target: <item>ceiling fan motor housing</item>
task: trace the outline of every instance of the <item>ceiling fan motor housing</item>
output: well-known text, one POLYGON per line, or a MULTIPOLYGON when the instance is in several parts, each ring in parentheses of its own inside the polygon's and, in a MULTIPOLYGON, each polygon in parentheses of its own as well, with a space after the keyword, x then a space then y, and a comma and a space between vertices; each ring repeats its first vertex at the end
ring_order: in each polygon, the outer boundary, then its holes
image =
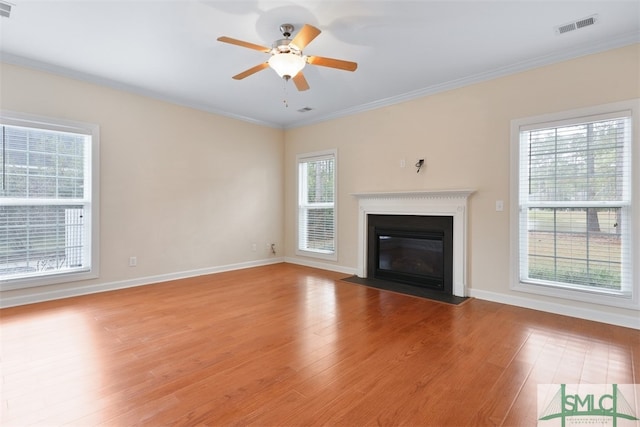
POLYGON ((272 54, 285 53, 291 53, 295 54, 300 55, 302 54, 301 50, 296 46, 292 44, 290 39, 282 39, 275 41, 272 45, 272 54))

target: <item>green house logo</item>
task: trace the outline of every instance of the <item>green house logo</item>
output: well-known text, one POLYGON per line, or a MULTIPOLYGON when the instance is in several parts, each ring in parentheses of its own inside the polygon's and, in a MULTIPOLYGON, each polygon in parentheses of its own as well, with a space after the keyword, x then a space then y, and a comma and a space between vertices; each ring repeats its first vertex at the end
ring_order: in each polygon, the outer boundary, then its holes
POLYGON ((539 411, 538 425, 546 427, 557 426, 565 427, 568 423, 572 426, 610 425, 614 427, 633 426, 640 426, 640 420, 637 415, 640 387, 636 384, 623 385, 611 384, 571 384, 551 385, 547 384, 538 387, 538 405, 539 411), (620 390, 624 386, 628 397, 620 390), (557 387, 557 392, 552 393, 557 387))

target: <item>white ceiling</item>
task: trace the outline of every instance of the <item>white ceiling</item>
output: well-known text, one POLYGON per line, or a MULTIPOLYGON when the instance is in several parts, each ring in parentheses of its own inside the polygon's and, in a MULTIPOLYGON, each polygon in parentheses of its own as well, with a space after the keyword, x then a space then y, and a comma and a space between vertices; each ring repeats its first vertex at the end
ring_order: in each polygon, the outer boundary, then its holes
POLYGON ((465 1, 318 1, 102 0, 67 1, 61 0, 8 0, 13 4, 11 18, 0 18, 0 52, 2 61, 48 70, 213 112, 275 127, 289 128, 333 118, 598 51, 640 42, 640 1, 523 0, 465 1), (266 46, 281 37, 279 25, 291 22, 298 30, 307 22, 323 32, 305 48, 305 54, 357 61, 358 69, 353 73, 309 64, 303 71, 312 89, 299 93, 291 81, 286 83, 272 70, 266 69, 241 81, 232 80, 232 76, 268 59, 268 54, 216 41, 222 35, 266 46), (555 27, 597 14, 596 25, 557 35, 555 27), (305 107, 313 109, 305 113, 297 111, 305 107))

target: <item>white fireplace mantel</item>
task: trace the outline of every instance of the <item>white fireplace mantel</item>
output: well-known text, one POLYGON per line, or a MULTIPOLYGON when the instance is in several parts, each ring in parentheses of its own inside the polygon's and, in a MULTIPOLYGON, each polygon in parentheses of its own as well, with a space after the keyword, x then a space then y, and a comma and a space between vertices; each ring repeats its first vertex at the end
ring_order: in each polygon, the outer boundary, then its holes
POLYGON ((464 189, 457 190, 409 191, 353 193, 351 194, 358 199, 359 205, 358 264, 357 275, 362 278, 367 278, 367 216, 371 214, 398 215, 453 216, 453 295, 465 297, 467 293, 466 279, 467 227, 467 201, 469 197, 475 190, 464 189))

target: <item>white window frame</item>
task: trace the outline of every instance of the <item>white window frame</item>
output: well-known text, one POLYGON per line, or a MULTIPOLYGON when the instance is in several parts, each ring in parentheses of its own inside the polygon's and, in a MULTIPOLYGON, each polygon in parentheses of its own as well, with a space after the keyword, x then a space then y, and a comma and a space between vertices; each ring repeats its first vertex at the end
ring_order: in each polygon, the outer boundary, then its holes
MULTIPOLYGON (((82 203, 85 208, 85 225, 84 229, 87 235, 84 255, 89 261, 87 266, 76 270, 56 272, 44 272, 40 275, 14 278, 0 278, 0 290, 5 291, 92 279, 99 278, 99 239, 100 185, 99 181, 100 173, 100 125, 4 110, 0 110, 0 124, 5 125, 39 129, 87 135, 91 137, 89 161, 85 166, 85 174, 89 182, 82 200, 72 199, 62 201, 66 204, 71 203, 82 203)), ((10 198, 6 203, 11 203, 10 198)), ((4 200, 0 198, 0 204, 4 200)))
POLYGON ((337 261, 338 257, 338 243, 337 238, 338 234, 337 213, 337 198, 338 166, 337 149, 331 149, 322 151, 300 154, 296 155, 296 173, 298 189, 297 194, 296 235, 296 255, 309 257, 333 261, 337 261), (321 204, 314 204, 314 207, 333 207, 333 226, 334 234, 333 238, 334 244, 334 251, 317 251, 303 248, 301 242, 305 240, 305 236, 301 232, 304 228, 305 214, 304 216, 305 209, 309 207, 304 204, 302 200, 306 200, 305 193, 305 183, 301 175, 301 165, 306 162, 317 161, 332 158, 334 162, 334 186, 333 190, 334 200, 332 204, 325 203, 321 204))
POLYGON ((640 140, 640 99, 613 103, 532 117, 511 120, 511 147, 510 224, 511 244, 510 281, 512 290, 590 303, 639 310, 640 306, 640 281, 638 276, 640 272, 640 195, 640 152, 637 145, 640 140), (626 208, 629 214, 629 222, 623 231, 630 252, 628 256, 630 273, 630 282, 627 292, 610 293, 600 290, 587 290, 549 283, 521 282, 520 277, 520 225, 521 217, 519 196, 521 173, 520 130, 540 127, 553 122, 560 124, 564 121, 571 122, 581 118, 588 118, 607 115, 626 111, 630 112, 631 120, 631 172, 630 205, 626 208))

